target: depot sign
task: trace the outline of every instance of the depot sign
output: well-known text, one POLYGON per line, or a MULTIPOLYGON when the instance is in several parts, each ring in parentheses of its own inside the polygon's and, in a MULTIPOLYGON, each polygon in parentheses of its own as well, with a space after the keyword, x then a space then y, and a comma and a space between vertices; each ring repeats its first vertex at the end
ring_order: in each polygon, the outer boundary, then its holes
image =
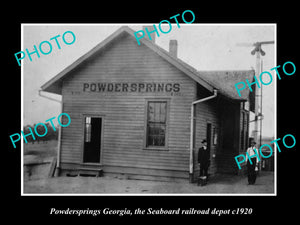
POLYGON ((138 92, 142 93, 147 92, 180 92, 180 84, 178 83, 147 83, 143 82, 137 83, 131 83, 125 82, 123 83, 83 83, 83 92, 138 92))

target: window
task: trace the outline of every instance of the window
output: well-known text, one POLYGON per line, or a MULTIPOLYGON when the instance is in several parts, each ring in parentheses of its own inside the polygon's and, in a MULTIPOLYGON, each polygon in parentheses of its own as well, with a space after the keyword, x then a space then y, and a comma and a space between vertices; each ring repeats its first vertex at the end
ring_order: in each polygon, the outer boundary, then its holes
POLYGON ((249 102, 247 101, 245 102, 244 103, 244 108, 245 110, 249 111, 250 107, 249 102))
POLYGON ((167 117, 167 101, 148 101, 147 104, 147 118, 146 139, 146 147, 163 148, 167 147, 166 146, 166 139, 167 117))
POLYGON ((213 129, 213 145, 217 145, 217 130, 215 126, 213 129))
POLYGON ((85 135, 85 142, 91 142, 91 117, 86 117, 85 120, 85 133, 84 131, 85 135))

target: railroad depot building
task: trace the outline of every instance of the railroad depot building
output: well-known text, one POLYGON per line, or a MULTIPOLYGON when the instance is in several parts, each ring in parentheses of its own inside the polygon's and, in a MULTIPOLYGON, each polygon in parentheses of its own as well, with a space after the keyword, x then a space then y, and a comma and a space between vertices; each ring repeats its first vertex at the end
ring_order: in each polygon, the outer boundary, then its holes
POLYGON ((132 29, 124 25, 95 47, 42 86, 42 91, 62 95, 62 112, 68 113, 71 118, 71 124, 67 127, 62 127, 58 146, 57 167, 61 174, 100 171, 104 174, 124 174, 129 177, 145 179, 170 179, 177 178, 195 181, 199 173, 197 158, 198 150, 203 139, 207 139, 210 150, 211 165, 209 169, 209 174, 222 173, 238 174, 238 169, 233 157, 248 149, 249 114, 254 106, 249 103, 254 92, 244 89, 240 98, 233 84, 246 79, 253 80, 254 71, 199 71, 184 62, 177 57, 177 40, 171 40, 169 52, 156 45, 154 36, 151 41, 145 38, 140 39, 141 45, 138 45, 132 29))

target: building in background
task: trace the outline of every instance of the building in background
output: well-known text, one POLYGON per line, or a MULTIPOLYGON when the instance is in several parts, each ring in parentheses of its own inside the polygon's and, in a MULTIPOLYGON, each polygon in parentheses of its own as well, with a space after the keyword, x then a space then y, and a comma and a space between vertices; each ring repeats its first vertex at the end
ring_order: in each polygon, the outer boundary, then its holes
POLYGON ((128 177, 157 180, 178 178, 194 181, 199 174, 199 167, 197 163, 197 153, 203 139, 207 139, 210 150, 211 165, 208 174, 223 173, 238 174, 238 169, 233 157, 247 150, 249 131, 249 113, 253 106, 251 99, 254 93, 245 89, 240 98, 233 84, 246 79, 253 81, 254 70, 236 71, 198 71, 177 57, 177 40, 171 40, 169 52, 155 44, 155 37, 150 40, 145 38, 140 39, 141 45, 138 45, 134 35, 135 31, 124 25, 90 51, 81 57, 41 87, 43 91, 62 95, 62 111, 70 115, 72 122, 68 127, 62 128, 58 149, 57 167, 61 174, 74 173, 85 173, 124 174, 128 177))

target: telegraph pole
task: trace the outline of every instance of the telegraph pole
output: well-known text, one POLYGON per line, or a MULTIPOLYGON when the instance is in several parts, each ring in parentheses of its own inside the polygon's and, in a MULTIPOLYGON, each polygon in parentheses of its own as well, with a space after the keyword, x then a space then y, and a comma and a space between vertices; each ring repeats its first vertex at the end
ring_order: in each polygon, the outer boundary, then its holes
MULTIPOLYGON (((254 135, 254 140, 257 144, 258 142, 258 121, 259 103, 259 92, 258 87, 255 86, 255 118, 254 135)), ((258 77, 260 75, 261 71, 260 72, 261 67, 260 58, 261 52, 260 54, 259 48, 261 51, 260 45, 259 45, 254 49, 256 56, 256 77, 258 77)))
MULTIPOLYGON (((263 102, 262 104, 263 100, 263 84, 261 87, 260 106, 260 114, 261 118, 260 123, 260 147, 262 144, 262 131, 263 115, 262 111, 263 109, 263 102)), ((263 60, 261 60, 261 72, 263 69, 263 60)))
MULTIPOLYGON (((260 134, 259 143, 261 147, 262 137, 262 122, 263 118, 262 109, 262 86, 264 85, 261 85, 261 90, 259 95, 259 92, 258 87, 255 86, 255 105, 254 109, 255 115, 254 123, 255 121, 254 128, 254 140, 257 144, 258 142, 258 132, 260 132, 260 134), (258 124, 260 120, 260 129, 259 131, 258 124)), ((274 44, 274 41, 266 41, 262 42, 256 42, 252 44, 248 43, 238 43, 237 46, 243 47, 247 47, 254 46, 254 48, 251 52, 252 55, 256 55, 256 66, 255 75, 259 80, 259 76, 263 70, 261 56, 264 56, 266 53, 262 50, 261 46, 265 44, 274 44)), ((259 164, 259 171, 261 168, 261 164, 259 164)), ((249 121, 252 122, 254 121, 249 121)))
MULTIPOLYGON (((257 144, 258 142, 258 131, 259 133, 258 126, 259 116, 263 117, 262 116, 262 89, 261 92, 260 96, 259 94, 259 90, 258 92, 257 87, 255 87, 255 116, 254 135, 254 140, 257 144), (259 107, 259 96, 261 98, 260 105, 259 107), (259 114, 259 109, 260 107, 260 112, 259 114)), ((264 44, 274 44, 274 41, 266 41, 264 42, 257 42, 252 45, 256 47, 251 51, 252 56, 253 55, 256 55, 256 77, 257 77, 261 74, 262 70, 261 55, 264 56, 266 53, 262 50, 261 46, 264 44)), ((261 130, 260 131, 260 146, 261 144, 261 139, 262 133, 261 135, 262 130, 262 126, 260 126, 261 130)), ((263 118, 259 119, 262 120, 262 119, 263 118)))

